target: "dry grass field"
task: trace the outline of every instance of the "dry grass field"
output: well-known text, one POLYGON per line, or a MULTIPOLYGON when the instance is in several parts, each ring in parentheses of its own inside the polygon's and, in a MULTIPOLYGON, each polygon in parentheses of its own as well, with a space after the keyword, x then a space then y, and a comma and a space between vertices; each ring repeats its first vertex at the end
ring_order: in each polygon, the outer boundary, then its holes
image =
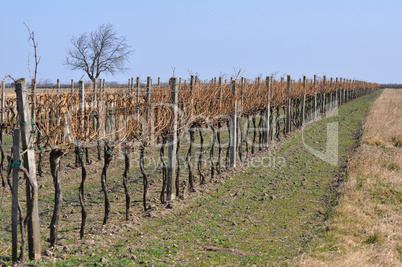
POLYGON ((373 105, 363 127, 362 145, 354 156, 350 159, 348 169, 348 177, 341 190, 341 197, 332 217, 328 222, 327 231, 317 242, 316 246, 309 253, 294 261, 294 265, 307 266, 402 266, 402 90, 394 89, 386 89, 373 105))

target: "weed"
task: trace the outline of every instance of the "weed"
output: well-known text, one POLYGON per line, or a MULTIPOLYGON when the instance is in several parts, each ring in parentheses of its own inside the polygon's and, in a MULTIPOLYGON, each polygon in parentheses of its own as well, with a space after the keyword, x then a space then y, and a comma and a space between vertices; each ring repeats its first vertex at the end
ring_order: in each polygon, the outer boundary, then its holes
POLYGON ((373 244, 378 242, 379 240, 379 236, 376 232, 375 234, 369 236, 364 242, 364 243, 369 244, 373 244))
POLYGON ((399 166, 395 163, 390 163, 387 167, 388 170, 391 171, 398 171, 400 170, 399 166))

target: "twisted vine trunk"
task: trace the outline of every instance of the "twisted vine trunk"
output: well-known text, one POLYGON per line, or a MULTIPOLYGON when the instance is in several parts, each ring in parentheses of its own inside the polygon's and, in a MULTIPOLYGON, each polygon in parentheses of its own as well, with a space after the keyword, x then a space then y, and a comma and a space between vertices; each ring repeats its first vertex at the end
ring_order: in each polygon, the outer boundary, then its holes
POLYGON ((166 203, 166 199, 165 197, 167 185, 167 167, 166 163, 164 159, 164 150, 166 142, 166 137, 162 137, 162 145, 160 151, 160 157, 162 165, 162 188, 160 196, 160 200, 162 204, 166 203))
POLYGON ((188 152, 186 157, 189 174, 189 191, 191 192, 195 192, 194 183, 193 178, 194 180, 194 176, 192 170, 191 161, 192 149, 194 141, 194 129, 192 128, 189 129, 190 138, 190 142, 188 152))
POLYGON ((62 190, 60 180, 60 159, 64 154, 62 150, 58 149, 53 149, 50 153, 50 157, 49 162, 50 160, 51 174, 52 174, 55 191, 55 201, 53 213, 50 225, 50 247, 54 247, 57 241, 58 235, 58 224, 60 215, 60 211, 62 204, 62 190))
POLYGON ((263 118, 263 114, 265 113, 261 112, 259 118, 260 118, 259 121, 258 125, 259 139, 259 151, 263 150, 262 149, 263 141, 264 141, 264 137, 263 124, 264 120, 261 118, 263 118))
POLYGON ((0 150, 1 154, 0 169, 0 173, 2 181, 2 185, 3 189, 2 198, 0 202, 0 210, 1 212, 2 204, 2 200, 4 195, 4 191, 6 184, 5 180, 3 176, 3 172, 4 160, 5 155, 4 150, 2 144, 2 140, 0 140, 0 150))
POLYGON ((97 143, 97 156, 99 162, 101 159, 101 143, 99 140, 97 143))
POLYGON ((272 141, 273 137, 273 108, 271 105, 270 110, 269 125, 270 125, 269 128, 269 139, 267 140, 272 141))
MULTIPOLYGON (((228 142, 227 151, 226 149, 225 164, 226 168, 229 168, 230 164, 229 156, 230 152, 230 139, 228 142)), ((227 122, 228 135, 229 137, 231 136, 230 123, 228 120, 227 122)))
POLYGON ((248 139, 250 124, 250 116, 247 116, 247 124, 245 136, 244 140, 245 138, 246 150, 246 159, 249 158, 249 144, 248 139))
MULTIPOLYGON (((179 186, 180 180, 179 181, 180 169, 180 158, 181 157, 177 156, 177 169, 175 182, 176 190, 176 196, 179 197, 180 197, 180 190, 179 186)), ((178 155, 180 146, 180 138, 177 142, 176 155, 178 155)))
POLYGON ((221 125, 219 121, 218 124, 218 129, 217 134, 218 148, 218 157, 216 165, 216 171, 219 175, 221 172, 221 155, 222 151, 221 140, 220 131, 221 125))
POLYGON ((42 154, 43 155, 42 147, 40 147, 39 155, 38 164, 38 175, 41 177, 43 177, 42 162, 43 158, 42 154))
POLYGON ((253 129, 253 137, 251 149, 251 154, 254 154, 255 152, 255 143, 257 131, 256 126, 256 120, 255 116, 252 117, 253 129))
POLYGON ((213 131, 213 138, 211 147, 210 152, 210 156, 211 172, 211 180, 215 179, 214 178, 215 171, 215 167, 213 161, 214 148, 216 140, 216 131, 214 127, 212 125, 211 127, 213 131))
POLYGON ((240 115, 240 117, 237 124, 238 126, 238 130, 239 134, 237 136, 239 137, 239 141, 237 145, 238 147, 238 153, 240 161, 243 161, 243 155, 242 151, 243 137, 242 122, 242 118, 240 115))
POLYGON ((280 130, 280 110, 279 106, 277 107, 276 108, 277 113, 276 118, 276 123, 275 138, 276 142, 279 138, 280 130))
POLYGON ((89 165, 93 162, 89 159, 89 154, 88 147, 86 147, 85 150, 86 164, 89 165))
POLYGON ((113 152, 111 147, 105 142, 104 161, 104 165, 101 176, 101 180, 102 190, 104 194, 105 199, 104 210, 104 214, 103 224, 104 226, 107 222, 109 217, 110 209, 110 202, 108 194, 107 181, 107 169, 112 159, 112 154, 113 152))
POLYGON ((283 136, 286 136, 286 129, 287 131, 286 127, 287 129, 286 124, 286 115, 284 114, 288 114, 286 112, 286 106, 284 106, 282 107, 284 116, 283 117, 283 126, 284 124, 283 132, 283 136))
POLYGON ((1 122, 0 127, 0 137, 1 153, 1 157, 0 166, 2 181, 2 186, 5 187, 5 181, 2 175, 4 161, 5 155, 4 151, 2 147, 3 141, 3 122, 1 122))
POLYGON ((145 147, 143 146, 141 146, 140 151, 140 168, 143 178, 143 207, 145 212, 147 210, 146 201, 147 201, 146 199, 148 187, 148 179, 147 175, 145 171, 144 164, 144 153, 145 147))
POLYGON ((201 130, 199 131, 200 139, 200 151, 198 163, 198 170, 200 177, 200 184, 204 184, 205 182, 205 177, 202 172, 201 167, 202 169, 202 161, 203 149, 203 145, 204 141, 203 136, 201 130))
POLYGON ((84 236, 85 227, 87 215, 85 204, 84 183, 85 185, 86 176, 87 176, 85 163, 82 156, 84 154, 81 149, 82 148, 76 147, 75 151, 78 162, 81 166, 81 181, 79 189, 79 199, 81 207, 81 221, 80 236, 81 240, 84 236))
POLYGON ((129 155, 127 149, 124 154, 125 164, 125 170, 123 174, 123 185, 125 193, 126 201, 126 220, 129 220, 130 213, 129 212, 130 208, 130 204, 131 200, 128 188, 128 174, 130 166, 129 155))
POLYGON ((42 162, 42 155, 43 153, 42 148, 39 143, 40 137, 40 131, 38 131, 37 142, 38 142, 39 150, 39 155, 37 171, 39 176, 42 177, 43 177, 42 162))
MULTIPOLYGON (((20 251, 19 261, 22 263, 24 260, 24 255, 25 247, 26 241, 25 243, 26 233, 27 221, 23 218, 21 205, 20 204, 19 199, 18 201, 18 209, 19 221, 21 237, 20 251)), ((12 160, 11 156, 7 156, 8 163, 7 176, 7 183, 11 192, 13 191, 12 182, 10 177, 12 170, 11 163, 13 163, 13 158, 12 160)))

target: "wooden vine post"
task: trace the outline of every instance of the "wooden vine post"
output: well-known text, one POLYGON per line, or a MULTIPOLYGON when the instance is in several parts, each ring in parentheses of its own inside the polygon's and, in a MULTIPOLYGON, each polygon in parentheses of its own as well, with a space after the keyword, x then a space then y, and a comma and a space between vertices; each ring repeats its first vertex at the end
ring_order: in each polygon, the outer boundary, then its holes
POLYGON ((306 78, 306 76, 303 76, 303 105, 302 109, 303 107, 302 114, 302 125, 304 125, 305 121, 305 114, 306 98, 306 86, 307 88, 306 81, 307 83, 306 78))
POLYGON ((265 147, 268 148, 269 142, 270 123, 270 110, 271 86, 271 77, 267 76, 266 78, 267 96, 267 106, 265 120, 265 147))
POLYGON ((137 77, 136 80, 136 99, 137 109, 136 114, 138 119, 140 116, 140 111, 139 107, 140 101, 140 77, 137 77))
POLYGON ((147 104, 146 115, 147 133, 150 139, 150 144, 154 143, 155 136, 154 127, 154 111, 152 101, 152 81, 151 77, 147 77, 147 82, 146 101, 147 104))
POLYGON ((174 180, 176 177, 177 159, 176 161, 177 155, 177 131, 178 125, 177 121, 178 117, 178 82, 176 76, 170 79, 171 89, 172 105, 171 107, 173 115, 173 127, 168 143, 168 157, 167 176, 166 201, 170 201, 176 198, 176 184, 174 180))
POLYGON ((329 84, 329 98, 327 107, 329 111, 331 110, 333 105, 332 104, 332 93, 333 95, 332 89, 333 83, 333 79, 331 76, 329 84))
POLYGON ((75 80, 71 79, 71 85, 70 92, 72 96, 74 92, 74 81, 75 80))
MULTIPOLYGON (((18 164, 20 160, 20 148, 19 150, 20 142, 20 130, 18 129, 14 129, 13 150, 13 169, 12 192, 12 262, 16 262, 18 258, 18 176, 19 166, 18 164)), ((20 253, 24 253, 23 251, 20 253)))
POLYGON ((2 144, 3 137, 2 139, 3 126, 2 126, 4 121, 5 105, 5 82, 4 79, 1 83, 1 115, 1 121, 2 125, 0 127, 1 127, 0 132, 0 141, 2 144))
POLYGON ((317 117, 317 77, 318 76, 314 75, 314 79, 313 83, 314 87, 314 119, 318 118, 317 117))
POLYGON ((40 231, 38 204, 38 189, 36 177, 35 154, 33 144, 35 137, 32 133, 32 127, 25 78, 15 81, 15 89, 17 97, 17 108, 19 116, 19 120, 21 125, 22 146, 22 150, 26 152, 23 159, 24 165, 30 175, 30 178, 25 175, 26 184, 27 206, 27 214, 31 214, 28 221, 28 238, 29 258, 32 260, 37 260, 41 258, 40 231))
POLYGON ((327 94, 326 85, 326 76, 323 76, 323 87, 322 100, 323 98, 322 103, 322 112, 324 116, 326 113, 326 92, 327 94))
POLYGON ((190 87, 191 103, 190 103, 191 105, 190 118, 193 118, 194 106, 193 94, 194 88, 194 75, 191 75, 190 80, 190 87))
POLYGON ((338 77, 336 77, 335 84, 335 107, 336 109, 339 105, 338 90, 338 77))
POLYGON ((219 88, 219 111, 221 114, 222 104, 222 77, 220 76, 218 80, 219 88))
POLYGON ((58 239, 58 224, 61 211, 63 197, 62 196, 62 190, 60 178, 60 160, 64 153, 63 149, 59 147, 52 147, 50 154, 49 162, 50 160, 51 173, 53 178, 55 193, 55 200, 54 209, 51 221, 49 228, 50 228, 50 237, 49 239, 50 243, 50 247, 54 247, 58 239))
POLYGON ((291 76, 289 75, 287 75, 287 91, 286 89, 287 94, 286 111, 286 133, 287 135, 290 131, 291 112, 290 108, 291 108, 290 88, 291 86, 291 76))
POLYGON ((339 80, 338 91, 339 95, 338 96, 338 104, 340 107, 343 103, 342 96, 342 87, 341 87, 343 82, 343 78, 341 76, 339 80))
POLYGON ((85 88, 84 81, 80 80, 79 83, 79 96, 80 106, 81 112, 79 116, 80 116, 80 119, 77 121, 81 121, 81 126, 83 129, 84 125, 84 121, 85 103, 85 88))
POLYGON ((232 115, 230 119, 230 141, 229 139, 230 145, 229 155, 230 167, 232 168, 236 167, 236 158, 237 136, 236 138, 237 133, 236 128, 237 130, 237 93, 236 80, 232 79, 232 96, 233 102, 232 111, 232 115))
POLYGON ((58 95, 60 92, 60 79, 57 79, 57 91, 56 91, 58 95))

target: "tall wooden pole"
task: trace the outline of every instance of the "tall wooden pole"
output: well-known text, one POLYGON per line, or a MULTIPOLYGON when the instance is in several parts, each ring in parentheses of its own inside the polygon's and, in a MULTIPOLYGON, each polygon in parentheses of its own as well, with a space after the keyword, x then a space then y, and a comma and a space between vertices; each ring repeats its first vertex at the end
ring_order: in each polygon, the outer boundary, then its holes
POLYGON ((172 132, 169 138, 168 149, 168 168, 166 197, 167 201, 170 201, 176 198, 176 185, 175 181, 176 177, 177 159, 177 131, 178 125, 177 121, 178 115, 178 78, 174 77, 170 79, 171 89, 172 105, 171 107, 173 115, 173 127, 172 132))
POLYGON ((303 76, 303 106, 302 121, 302 125, 304 125, 305 121, 305 113, 306 97, 306 89, 307 85, 306 82, 307 84, 306 76, 303 76))
POLYGON ((75 80, 71 79, 71 88, 70 90, 71 96, 74 92, 74 81, 75 80))
MULTIPOLYGON (((14 128, 13 151, 13 169, 12 192, 12 260, 14 263, 17 261, 18 253, 18 176, 19 166, 18 164, 20 160, 20 131, 17 127, 15 130, 14 128)), ((24 253, 23 251, 20 253, 24 253)))
POLYGON ((322 110, 324 116, 326 113, 326 76, 323 76, 323 90, 322 97, 323 101, 322 102, 322 110))
POLYGON ((146 111, 147 129, 148 133, 147 133, 150 139, 150 142, 153 143, 155 138, 154 131, 154 111, 152 101, 152 81, 151 77, 147 77, 147 86, 146 99, 147 107, 146 111))
POLYGON ((57 79, 57 94, 61 93, 60 92, 60 79, 57 79))
POLYGON ((236 158, 237 136, 236 138, 237 132, 237 93, 236 80, 232 80, 232 94, 233 104, 232 109, 232 116, 230 119, 230 148, 229 153, 230 167, 232 168, 236 167, 236 158))
POLYGON ((271 77, 267 76, 266 78, 267 96, 267 106, 265 120, 265 147, 268 148, 269 142, 270 123, 270 110, 271 86, 271 77))
POLYGON ((338 86, 338 76, 335 81, 335 104, 337 108, 339 106, 339 102, 338 89, 339 89, 338 86))
POLYGON ((314 119, 318 118, 317 117, 317 77, 318 76, 314 75, 314 79, 313 83, 314 87, 314 119))
POLYGON ((290 131, 291 111, 290 109, 291 107, 290 89, 291 87, 291 76, 289 75, 287 75, 287 96, 286 113, 286 133, 287 135, 290 131))
POLYGON ((1 95, 1 122, 5 121, 4 120, 4 116, 5 102, 5 83, 3 80, 1 83, 1 92, 2 90, 1 95))
POLYGON ((28 222, 28 238, 29 258, 33 260, 37 260, 41 258, 40 231, 38 204, 38 189, 36 177, 35 152, 34 151, 33 144, 35 137, 32 133, 32 123, 29 108, 28 98, 25 79, 23 78, 15 81, 15 89, 17 97, 17 108, 19 116, 19 120, 21 125, 22 147, 22 151, 27 151, 24 155, 24 166, 29 172, 31 180, 25 175, 26 184, 27 206, 27 213, 32 215, 31 216, 28 222))

